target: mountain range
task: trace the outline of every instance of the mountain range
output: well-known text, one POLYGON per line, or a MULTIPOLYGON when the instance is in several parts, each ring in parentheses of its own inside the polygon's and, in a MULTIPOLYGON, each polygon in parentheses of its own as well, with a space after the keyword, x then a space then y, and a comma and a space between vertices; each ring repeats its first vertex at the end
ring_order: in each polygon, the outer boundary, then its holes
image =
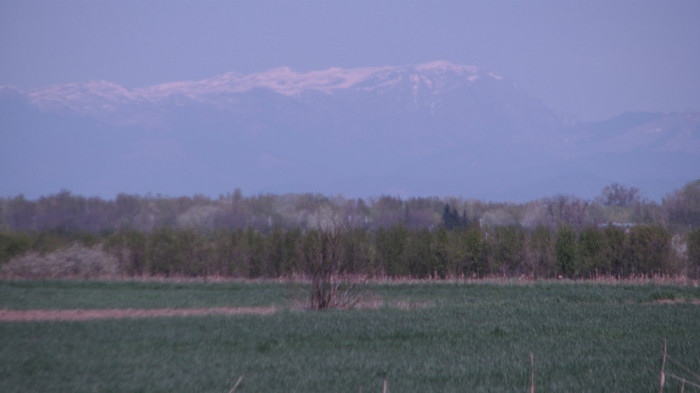
POLYGON ((468 198, 521 201, 563 193, 587 197, 596 196, 604 186, 616 182, 640 188, 645 196, 654 200, 700 176, 700 113, 626 113, 601 122, 580 122, 573 116, 556 113, 506 78, 483 68, 440 61, 416 66, 339 68, 301 73, 285 68, 245 75, 232 72, 200 81, 173 82, 131 90, 107 81, 65 84, 24 91, 11 87, 0 87, 0 134, 2 138, 0 195, 36 197, 66 189, 79 194, 111 197, 121 192, 178 195, 205 194, 214 196, 239 188, 248 193, 316 192, 352 196, 398 195, 403 196, 456 195, 468 198))

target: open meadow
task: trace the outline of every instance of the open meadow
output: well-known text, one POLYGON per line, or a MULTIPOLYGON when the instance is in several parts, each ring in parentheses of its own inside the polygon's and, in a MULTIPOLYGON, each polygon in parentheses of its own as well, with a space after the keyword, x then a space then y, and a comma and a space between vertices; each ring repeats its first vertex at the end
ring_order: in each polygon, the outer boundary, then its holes
POLYGON ((667 348, 665 392, 681 392, 681 382, 670 376, 688 377, 684 392, 700 391, 692 385, 700 373, 700 287, 644 283, 510 282, 368 284, 361 310, 296 311, 289 296, 300 293, 298 286, 280 282, 241 282, 209 283, 73 281, 5 281, 0 281, 0 310, 140 309, 238 307, 275 307, 276 311, 263 315, 251 314, 99 319, 75 321, 0 321, 0 392, 228 392, 243 377, 235 392, 381 392, 385 380, 388 392, 530 392, 532 372, 536 392, 658 392, 665 339, 667 348))

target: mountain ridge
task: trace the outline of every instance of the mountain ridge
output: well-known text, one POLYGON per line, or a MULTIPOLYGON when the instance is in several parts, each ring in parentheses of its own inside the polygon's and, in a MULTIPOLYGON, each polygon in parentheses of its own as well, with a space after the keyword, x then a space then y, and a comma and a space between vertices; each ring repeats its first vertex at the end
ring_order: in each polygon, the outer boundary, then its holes
POLYGON ((257 89, 268 89, 280 95, 297 97, 306 93, 318 92, 328 94, 341 90, 369 91, 386 89, 409 78, 415 93, 420 87, 454 89, 454 77, 450 78, 450 83, 447 87, 440 77, 449 74, 453 76, 464 76, 463 81, 473 83, 482 78, 489 78, 503 82, 503 77, 474 66, 456 65, 443 60, 414 66, 363 67, 346 69, 335 67, 324 70, 301 73, 296 72, 287 67, 281 67, 261 72, 246 74, 231 72, 198 81, 178 81, 131 89, 125 88, 116 83, 102 80, 94 80, 81 83, 68 83, 33 89, 27 92, 32 104, 50 110, 59 107, 70 109, 79 114, 99 114, 100 111, 114 109, 108 105, 149 104, 158 105, 173 97, 184 97, 194 102, 226 104, 230 102, 227 98, 233 95, 257 89), (91 104, 89 100, 97 101, 91 104))
POLYGON ((647 196, 658 199, 673 188, 697 177, 700 164, 700 113, 628 114, 602 122, 588 123, 554 112, 508 79, 483 68, 439 61, 415 66, 339 68, 299 73, 284 67, 247 75, 231 72, 198 81, 174 82, 132 89, 104 81, 56 85, 24 92, 10 87, 0 88, 0 129, 6 141, 2 148, 0 175, 8 181, 0 185, 0 194, 25 193, 40 196, 63 188, 80 193, 116 194, 120 192, 181 194, 206 193, 214 195, 237 188, 257 192, 316 192, 362 196, 396 193, 407 195, 454 195, 490 199, 525 200, 560 193, 577 193, 590 198, 611 182, 627 183, 648 192, 647 196))

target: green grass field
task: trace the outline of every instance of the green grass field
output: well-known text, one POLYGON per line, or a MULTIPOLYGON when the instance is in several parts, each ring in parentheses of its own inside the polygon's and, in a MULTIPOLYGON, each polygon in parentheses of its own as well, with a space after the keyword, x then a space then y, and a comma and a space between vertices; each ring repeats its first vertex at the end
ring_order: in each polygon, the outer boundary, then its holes
MULTIPOLYGON (((700 375, 700 288, 648 285, 553 283, 518 285, 436 283, 368 286, 369 297, 387 304, 412 304, 420 307, 405 309, 389 306, 377 309, 317 312, 285 310, 290 286, 279 283, 162 283, 38 281, 0 281, 0 309, 134 308, 248 306, 277 306, 283 310, 268 316, 244 315, 84 321, 80 322, 0 322, 0 392, 228 392, 240 376, 244 377, 236 392, 381 392, 385 378, 390 392, 530 392, 530 352, 535 358, 535 388, 537 392, 658 392, 663 342, 667 340, 669 356, 700 375)), ((670 379, 663 392, 681 392, 681 384, 670 379)), ((667 371, 693 377, 685 371, 667 362, 667 371)), ((693 386, 685 385, 685 392, 692 392, 693 386)))

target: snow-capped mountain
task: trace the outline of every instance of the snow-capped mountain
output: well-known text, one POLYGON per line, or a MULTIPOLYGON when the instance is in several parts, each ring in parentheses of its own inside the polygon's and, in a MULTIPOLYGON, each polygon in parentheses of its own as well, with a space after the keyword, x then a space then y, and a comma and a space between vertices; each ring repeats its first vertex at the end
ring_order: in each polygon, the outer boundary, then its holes
POLYGON ((626 182, 647 191, 655 199, 698 174, 693 168, 700 167, 700 114, 630 114, 590 125, 556 113, 500 75, 481 68, 440 61, 414 66, 392 67, 337 68, 301 73, 285 67, 247 75, 231 72, 205 80, 176 82, 131 89, 106 81, 57 85, 25 92, 0 87, 0 130, 4 140, 0 173, 7 181, 0 185, 0 194, 45 194, 65 188, 77 193, 111 195, 121 192, 184 194, 226 192, 238 187, 250 192, 314 192, 377 195, 384 193, 414 195, 458 194, 467 197, 520 200, 560 193, 574 193, 590 197, 611 182, 626 182))
POLYGON ((288 68, 282 68, 246 75, 231 72, 210 79, 168 83, 129 90, 112 82, 94 81, 78 84, 67 84, 32 90, 28 94, 31 104, 45 111, 77 114, 122 122, 130 120, 144 121, 144 113, 152 112, 152 116, 161 120, 163 114, 186 106, 205 105, 222 110, 235 110, 257 92, 263 91, 277 95, 277 100, 304 105, 323 105, 320 101, 352 101, 338 103, 344 112, 351 108, 363 114, 372 107, 387 115, 394 112, 403 113, 427 109, 434 116, 439 110, 470 112, 471 117, 483 117, 485 109, 516 113, 530 108, 534 101, 501 76, 473 66, 466 66, 440 61, 411 67, 368 67, 352 69, 332 68, 328 70, 298 73, 288 68), (462 102, 455 108, 455 99, 463 99, 468 97, 472 102, 462 102), (483 108, 490 105, 500 105, 502 108, 483 108))
POLYGON ((196 102, 227 103, 226 96, 256 89, 267 89, 286 96, 297 96, 312 91, 330 94, 338 90, 369 91, 382 91, 409 79, 414 89, 418 90, 423 85, 436 91, 449 90, 461 87, 466 83, 472 83, 485 76, 499 80, 503 78, 494 74, 485 72, 476 67, 456 65, 446 62, 434 62, 412 67, 368 67, 352 69, 332 68, 327 70, 304 73, 298 73, 286 67, 277 68, 269 71, 246 75, 230 72, 210 79, 167 83, 158 85, 130 90, 108 81, 95 81, 79 84, 67 84, 32 90, 29 94, 33 103, 43 107, 63 104, 79 112, 84 108, 81 104, 90 104, 108 101, 115 103, 146 102, 157 104, 169 101, 170 98, 178 96, 186 97, 196 102))

